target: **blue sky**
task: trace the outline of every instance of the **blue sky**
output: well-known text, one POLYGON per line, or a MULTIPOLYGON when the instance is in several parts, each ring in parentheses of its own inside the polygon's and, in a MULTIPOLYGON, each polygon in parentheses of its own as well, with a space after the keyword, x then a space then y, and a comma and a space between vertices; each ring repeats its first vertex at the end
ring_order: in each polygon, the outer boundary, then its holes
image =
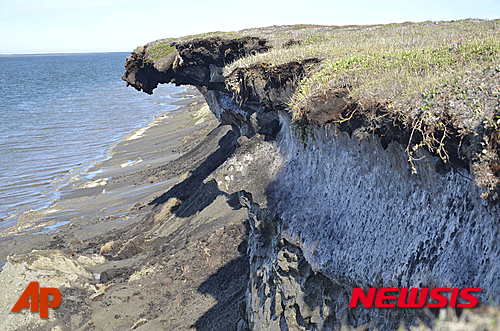
POLYGON ((172 37, 218 30, 229 31, 262 26, 290 24, 314 24, 335 25, 387 23, 408 21, 447 20, 469 18, 480 18, 493 19, 500 18, 500 0, 481 1, 463 0, 429 1, 387 0, 371 1, 355 0, 321 1, 317 0, 287 1, 253 0, 242 2, 220 0, 206 1, 190 0, 178 1, 156 0, 119 0, 0 0, 0 53, 63 52, 94 51, 132 51, 135 47, 160 38, 172 37))

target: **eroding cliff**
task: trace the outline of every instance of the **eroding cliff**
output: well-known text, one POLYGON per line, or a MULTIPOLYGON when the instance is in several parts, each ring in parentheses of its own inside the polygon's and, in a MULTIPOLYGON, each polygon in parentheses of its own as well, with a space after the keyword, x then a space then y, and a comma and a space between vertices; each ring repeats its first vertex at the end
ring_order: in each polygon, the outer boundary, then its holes
POLYGON ((328 111, 308 110, 319 119, 306 127, 292 123, 286 107, 300 80, 318 65, 319 59, 309 59, 273 67, 259 66, 234 70, 227 77, 221 74, 229 53, 234 59, 249 52, 264 52, 267 48, 265 40, 247 38, 224 41, 210 38, 170 44, 177 50, 160 61, 148 62, 145 48, 135 52, 127 60, 124 80, 138 89, 149 93, 160 83, 192 84, 201 91, 212 111, 223 124, 231 124, 239 136, 240 147, 220 167, 207 177, 206 182, 215 181, 219 190, 229 195, 234 208, 247 207, 250 224, 248 250, 250 278, 246 295, 246 319, 240 326, 247 325, 254 330, 333 330, 347 324, 352 327, 367 326, 387 330, 396 329, 402 321, 407 325, 416 323, 417 319, 429 322, 429 316, 421 310, 348 309, 350 295, 354 287, 482 287, 479 299, 483 303, 500 301, 500 249, 496 244, 499 237, 499 208, 480 197, 482 191, 476 186, 467 159, 457 167, 443 166, 442 158, 419 149, 415 155, 417 171, 414 175, 402 137, 408 138, 410 132, 394 127, 391 131, 363 130, 362 120, 350 126, 334 124, 334 117, 349 110, 351 100, 338 96, 345 102, 328 105, 328 111))

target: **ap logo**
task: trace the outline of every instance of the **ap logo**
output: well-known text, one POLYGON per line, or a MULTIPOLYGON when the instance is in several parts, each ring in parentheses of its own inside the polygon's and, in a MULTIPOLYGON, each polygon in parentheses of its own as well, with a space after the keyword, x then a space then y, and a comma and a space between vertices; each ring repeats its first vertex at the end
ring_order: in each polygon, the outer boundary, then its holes
POLYGON ((61 296, 60 292, 57 288, 47 287, 39 287, 39 282, 31 282, 24 291, 10 312, 19 312, 23 308, 31 308, 31 312, 39 312, 40 318, 48 318, 48 308, 55 308, 59 306, 61 302, 61 296), (49 294, 53 296, 53 300, 49 301, 49 294))

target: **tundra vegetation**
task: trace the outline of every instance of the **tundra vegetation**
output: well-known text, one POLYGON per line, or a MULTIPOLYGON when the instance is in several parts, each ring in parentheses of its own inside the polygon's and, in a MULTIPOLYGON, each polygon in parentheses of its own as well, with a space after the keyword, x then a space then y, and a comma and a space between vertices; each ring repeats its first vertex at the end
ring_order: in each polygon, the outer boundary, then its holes
POLYGON ((406 132, 404 136, 410 167, 415 172, 420 149, 425 148, 446 164, 471 163, 477 185, 484 188, 483 197, 493 201, 499 201, 500 167, 499 163, 500 133, 500 20, 487 20, 469 19, 460 21, 409 23, 365 26, 328 26, 308 25, 276 26, 243 30, 235 32, 215 32, 198 35, 158 40, 146 46, 143 53, 146 61, 160 57, 173 51, 172 43, 197 38, 217 37, 224 39, 232 39, 250 36, 265 38, 271 47, 267 52, 250 54, 226 65, 223 69, 224 76, 229 77, 233 72, 261 66, 270 72, 275 68, 291 62, 301 62, 311 59, 321 60, 303 77, 298 77, 296 92, 287 104, 294 122, 306 128, 315 124, 308 121, 307 114, 317 99, 325 100, 339 96, 351 105, 335 122, 341 124, 354 118, 361 119, 366 127, 380 134, 380 122, 384 121, 406 132))

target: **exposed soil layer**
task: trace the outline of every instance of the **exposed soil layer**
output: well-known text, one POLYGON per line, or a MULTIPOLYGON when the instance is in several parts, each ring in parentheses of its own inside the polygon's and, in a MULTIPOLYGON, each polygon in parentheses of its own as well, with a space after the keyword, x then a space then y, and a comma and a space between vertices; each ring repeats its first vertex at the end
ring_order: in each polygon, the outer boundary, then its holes
MULTIPOLYGON (((296 104, 293 111, 302 141, 311 128, 331 123, 338 126, 338 130, 356 134, 359 139, 374 135, 379 137, 386 146, 391 140, 406 145, 410 166, 416 171, 416 150, 425 149, 441 160, 440 171, 448 171, 454 167, 463 168, 476 173, 475 183, 480 187, 486 188, 483 197, 494 203, 500 201, 497 185, 500 177, 500 170, 498 158, 498 133, 496 121, 498 117, 498 99, 495 95, 495 82, 500 74, 500 70, 488 68, 482 73, 436 89, 432 92, 426 91, 423 99, 395 105, 391 104, 390 100, 364 97, 363 102, 353 99, 349 94, 350 86, 313 92, 304 102, 296 104), (473 116, 466 109, 468 104, 484 104, 486 117, 473 116), (457 90, 469 91, 463 102, 458 97, 457 90), (432 115, 425 111, 432 104, 432 115)), ((170 43, 177 51, 159 59, 147 59, 147 49, 156 46, 160 41, 149 44, 133 53, 127 60, 126 72, 122 78, 137 89, 150 93, 159 83, 172 82, 197 86, 206 98, 212 110, 222 122, 237 126, 243 134, 250 137, 256 133, 265 134, 268 139, 274 139, 279 129, 275 114, 280 111, 289 112, 292 99, 303 79, 321 69, 321 59, 311 58, 275 65, 263 63, 234 68, 227 75, 222 75, 223 69, 228 63, 224 59, 224 53, 234 60, 255 52, 264 52, 269 49, 268 42, 256 37, 225 39, 211 37, 202 39, 198 38, 170 43), (175 60, 167 61, 175 54, 175 60), (239 52, 233 47, 241 47, 239 52)))

